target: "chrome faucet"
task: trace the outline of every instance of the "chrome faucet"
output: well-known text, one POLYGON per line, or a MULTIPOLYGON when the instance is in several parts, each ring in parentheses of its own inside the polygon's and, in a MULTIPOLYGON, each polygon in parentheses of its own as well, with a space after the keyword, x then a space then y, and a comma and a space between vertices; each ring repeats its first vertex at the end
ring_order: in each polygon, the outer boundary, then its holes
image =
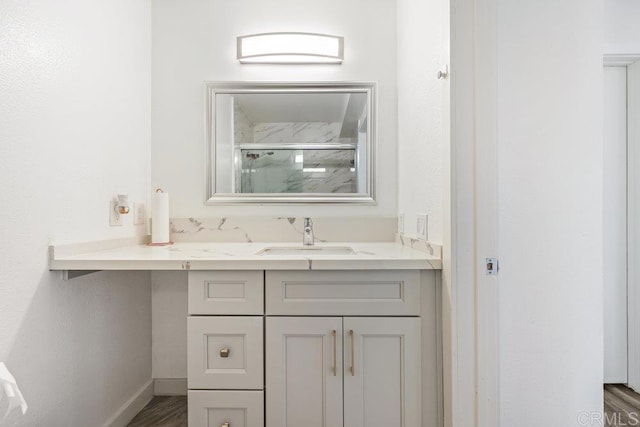
POLYGON ((314 245, 313 223, 310 217, 306 217, 304 221, 303 240, 303 245, 305 245, 309 246, 314 245))

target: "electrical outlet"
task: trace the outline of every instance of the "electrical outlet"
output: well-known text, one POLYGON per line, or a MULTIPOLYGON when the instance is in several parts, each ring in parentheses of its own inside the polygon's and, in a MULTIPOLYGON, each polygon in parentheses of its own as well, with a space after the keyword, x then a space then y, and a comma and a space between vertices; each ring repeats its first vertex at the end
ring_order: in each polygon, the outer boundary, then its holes
POLYGON ((416 233, 418 238, 427 241, 428 239, 428 214, 418 214, 416 218, 416 233))
POLYGON ((117 199, 112 199, 109 204, 110 208, 110 226, 122 226, 124 223, 124 215, 120 214, 118 211, 118 203, 117 199))
POLYGON ((146 207, 144 203, 142 202, 134 202, 134 225, 141 225, 145 224, 146 220, 146 207))
POLYGON ((404 213, 402 213, 398 215, 397 231, 399 234, 403 234, 404 233, 404 229, 405 217, 404 213))

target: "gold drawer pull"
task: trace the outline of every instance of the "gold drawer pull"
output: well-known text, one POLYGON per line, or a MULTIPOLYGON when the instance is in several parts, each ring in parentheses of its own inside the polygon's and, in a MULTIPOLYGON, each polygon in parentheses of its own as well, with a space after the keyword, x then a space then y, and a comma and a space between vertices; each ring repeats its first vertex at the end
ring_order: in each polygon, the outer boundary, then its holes
POLYGON ((337 376, 337 331, 333 329, 332 333, 333 339, 333 376, 337 376))
MULTIPOLYGON (((228 348, 222 348, 220 351, 220 357, 224 358, 228 358, 230 354, 230 349, 228 348)), ((223 427, 229 427, 229 423, 225 423, 224 425, 223 423, 223 427)))
POLYGON ((230 423, 228 422, 226 422, 222 424, 221 427, 230 427, 230 423))
POLYGON ((349 333, 351 340, 351 363, 350 372, 352 376, 355 376, 355 358, 354 354, 355 350, 354 341, 354 331, 350 329, 349 333))

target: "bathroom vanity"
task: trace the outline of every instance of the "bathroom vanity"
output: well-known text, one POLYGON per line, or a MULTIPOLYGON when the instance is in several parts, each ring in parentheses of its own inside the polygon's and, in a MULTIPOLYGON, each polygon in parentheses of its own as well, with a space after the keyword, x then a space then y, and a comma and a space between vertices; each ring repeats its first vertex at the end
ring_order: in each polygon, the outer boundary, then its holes
POLYGON ((94 247, 57 246, 51 248, 51 269, 67 270, 70 278, 91 270, 188 270, 188 406, 190 426, 242 427, 316 427, 439 426, 441 421, 439 318, 439 258, 397 243, 330 243, 307 248, 291 243, 179 243, 168 247, 122 246, 99 250, 94 247))

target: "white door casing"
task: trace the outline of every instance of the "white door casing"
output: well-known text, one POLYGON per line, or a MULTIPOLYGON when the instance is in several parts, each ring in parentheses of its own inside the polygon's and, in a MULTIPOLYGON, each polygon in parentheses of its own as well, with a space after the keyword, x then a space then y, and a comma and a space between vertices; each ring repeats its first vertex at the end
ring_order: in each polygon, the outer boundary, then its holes
POLYGON ((628 314, 628 386, 640 392, 640 266, 640 224, 637 219, 640 212, 640 60, 640 55, 635 55, 635 62, 627 66, 628 96, 628 230, 628 314))
POLYGON ((627 383, 627 200, 627 66, 604 66, 604 148, 603 152, 604 174, 604 226, 603 253, 604 275, 604 383, 627 383))

